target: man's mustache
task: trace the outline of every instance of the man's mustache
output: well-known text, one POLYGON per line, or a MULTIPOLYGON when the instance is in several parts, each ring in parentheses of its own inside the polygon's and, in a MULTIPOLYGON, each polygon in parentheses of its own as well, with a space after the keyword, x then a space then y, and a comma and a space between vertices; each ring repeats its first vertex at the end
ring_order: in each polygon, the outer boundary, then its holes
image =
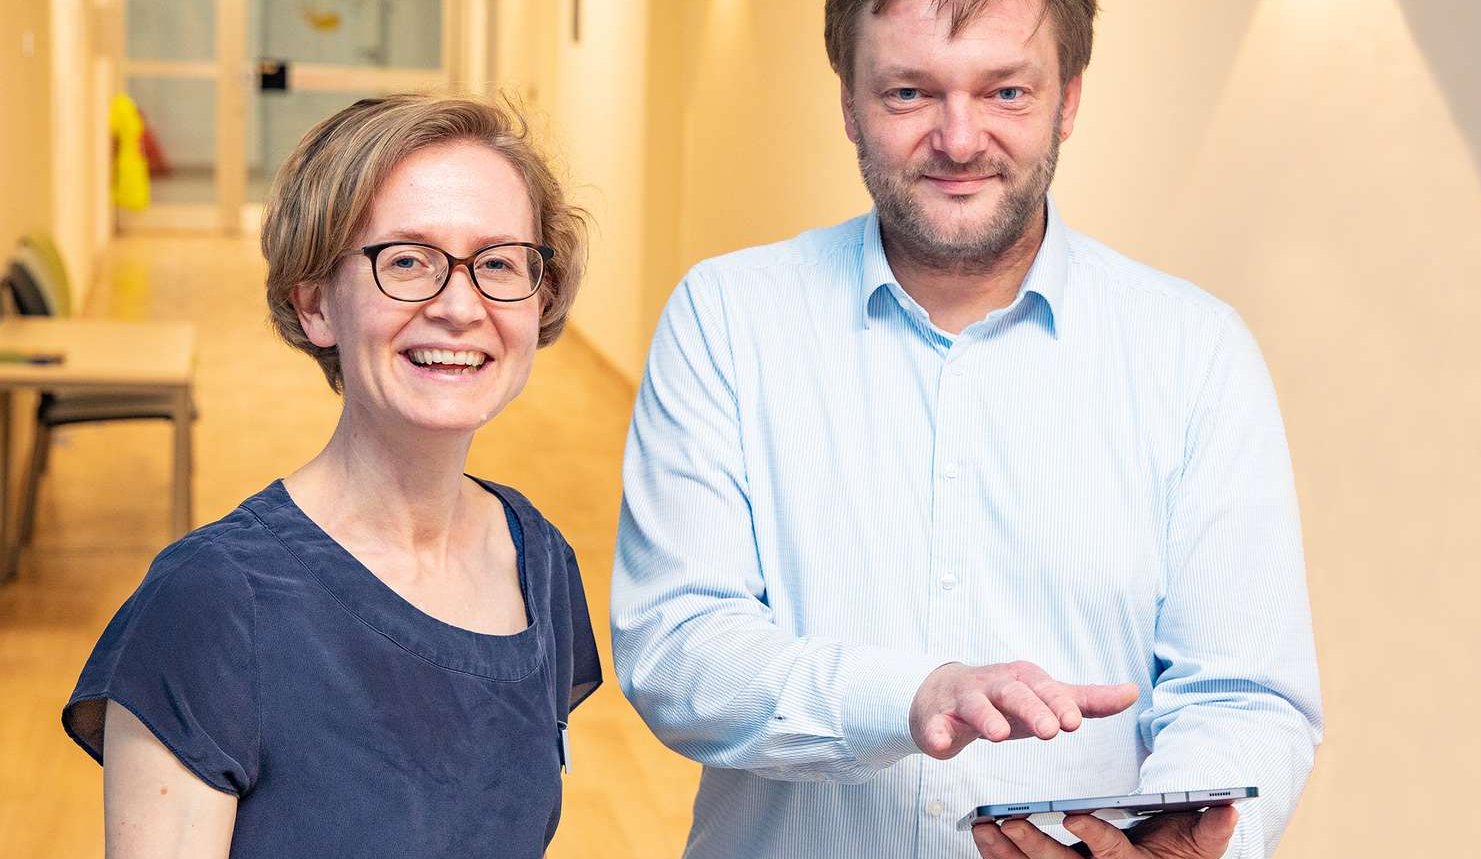
POLYGON ((922 165, 908 170, 907 177, 911 180, 917 180, 927 176, 950 180, 979 178, 985 176, 1000 175, 1011 179, 1013 175, 1012 164, 1006 160, 987 157, 980 157, 965 163, 955 162, 948 159, 932 158, 922 165))

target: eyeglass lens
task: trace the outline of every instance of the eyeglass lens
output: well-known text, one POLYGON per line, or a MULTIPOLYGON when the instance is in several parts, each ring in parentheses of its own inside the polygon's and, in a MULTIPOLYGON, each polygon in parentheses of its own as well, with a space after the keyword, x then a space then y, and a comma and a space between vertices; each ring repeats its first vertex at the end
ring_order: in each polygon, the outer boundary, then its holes
MULTIPOLYGON (((375 272, 379 286, 394 298, 405 300, 422 300, 430 298, 442 288, 449 276, 449 259, 436 249, 414 245, 393 245, 382 249, 377 258, 375 272)), ((544 259, 535 248, 511 245, 491 247, 479 254, 473 262, 472 269, 478 290, 494 300, 514 301, 526 298, 535 292, 542 276, 544 259)))

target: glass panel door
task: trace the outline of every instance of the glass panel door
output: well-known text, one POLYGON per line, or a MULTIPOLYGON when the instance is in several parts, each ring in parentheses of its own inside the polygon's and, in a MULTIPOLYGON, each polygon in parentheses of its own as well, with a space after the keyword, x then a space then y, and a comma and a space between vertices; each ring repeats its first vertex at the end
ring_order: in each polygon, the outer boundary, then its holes
MULTIPOLYGON (((123 89, 137 105, 146 126, 142 144, 150 175, 151 216, 173 210, 180 221, 195 220, 208 209, 207 219, 214 222, 218 170, 217 133, 216 0, 127 0, 124 11, 124 56, 121 69, 123 89)), ((140 219, 138 213, 122 212, 124 222, 140 219)))
POLYGON ((445 87, 448 80, 444 35, 448 3, 443 0, 251 0, 248 25, 248 56, 258 60, 257 84, 249 97, 246 123, 247 200, 260 205, 275 169, 308 130, 319 121, 362 97, 412 90, 430 90, 445 87))

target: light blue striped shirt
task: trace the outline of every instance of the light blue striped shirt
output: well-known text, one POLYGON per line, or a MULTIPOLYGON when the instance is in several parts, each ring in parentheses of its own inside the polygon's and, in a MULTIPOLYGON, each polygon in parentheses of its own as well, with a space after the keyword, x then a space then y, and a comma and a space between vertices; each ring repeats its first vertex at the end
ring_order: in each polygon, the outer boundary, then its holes
POLYGON ((1015 302, 952 336, 936 328, 891 275, 874 214, 698 264, 672 295, 654 339, 625 454, 625 494, 613 582, 612 619, 617 672, 626 695, 665 744, 705 765, 686 856, 714 857, 977 857, 956 821, 976 804, 1255 785, 1263 797, 1245 804, 1229 857, 1252 859, 1272 852, 1306 780, 1322 728, 1294 482, 1273 386, 1254 340, 1233 309, 1189 284, 1145 267, 1065 228, 1050 204, 1046 237, 1015 302), (929 671, 949 660, 981 665, 1027 659, 1066 682, 1136 682, 1142 695, 1133 709, 1048 741, 977 742, 947 763, 919 754, 906 724, 912 696, 929 671))

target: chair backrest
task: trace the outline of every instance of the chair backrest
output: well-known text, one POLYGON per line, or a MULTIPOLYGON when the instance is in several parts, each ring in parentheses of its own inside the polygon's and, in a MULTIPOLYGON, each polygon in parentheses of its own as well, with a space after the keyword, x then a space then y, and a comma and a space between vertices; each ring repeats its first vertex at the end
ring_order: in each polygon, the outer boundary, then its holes
POLYGON ((58 316, 71 316, 71 293, 70 282, 64 261, 58 248, 49 236, 43 233, 34 233, 21 238, 17 253, 22 256, 33 256, 35 267, 44 280, 42 286, 49 292, 54 314, 58 316))
MULTIPOLYGON (((66 303, 63 297, 67 290, 64 274, 59 275, 42 251, 32 244, 22 240, 16 248, 11 261, 13 270, 18 267, 23 270, 30 284, 34 286, 36 294, 30 304, 34 309, 20 311, 36 315, 66 316, 66 303), (44 311, 35 311, 37 300, 44 306, 44 311)), ((17 303, 21 301, 18 294, 17 303)))
POLYGON ((12 259, 4 280, 12 296, 17 313, 32 316, 54 316, 54 307, 32 266, 19 255, 12 259))

